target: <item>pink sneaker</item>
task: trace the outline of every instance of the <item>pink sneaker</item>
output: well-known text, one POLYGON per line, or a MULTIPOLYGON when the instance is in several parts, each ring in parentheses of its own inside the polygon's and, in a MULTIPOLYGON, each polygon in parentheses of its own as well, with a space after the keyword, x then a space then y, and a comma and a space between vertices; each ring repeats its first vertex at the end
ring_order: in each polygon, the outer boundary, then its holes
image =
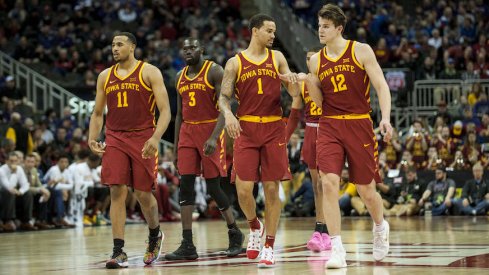
POLYGON ((332 245, 331 240, 329 235, 325 233, 322 233, 321 235, 324 247, 324 250, 330 250, 332 249, 332 245))
POLYGON ((323 239, 320 232, 315 231, 312 235, 311 239, 307 242, 307 247, 308 249, 313 251, 314 252, 319 252, 323 250, 324 250, 323 239))

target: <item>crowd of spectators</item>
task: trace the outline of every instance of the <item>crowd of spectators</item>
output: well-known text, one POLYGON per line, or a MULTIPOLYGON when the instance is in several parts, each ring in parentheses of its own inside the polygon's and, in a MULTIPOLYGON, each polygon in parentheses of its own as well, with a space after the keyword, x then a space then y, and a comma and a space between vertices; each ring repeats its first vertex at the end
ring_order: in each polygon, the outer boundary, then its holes
MULTIPOLYGON (((348 19, 344 34, 347 38, 370 44, 373 49, 382 68, 395 67, 403 67, 411 69, 415 74, 417 80, 428 79, 489 79, 489 62, 488 58, 489 44, 487 37, 489 30, 489 6, 487 1, 479 0, 462 1, 448 0, 430 0, 416 1, 416 6, 409 1, 395 1, 379 0, 375 1, 355 0, 340 0, 331 2, 339 5, 345 12, 348 19)), ((295 13, 309 24, 312 29, 317 30, 317 13, 325 1, 301 0, 282 0, 286 5, 290 6, 295 13)))

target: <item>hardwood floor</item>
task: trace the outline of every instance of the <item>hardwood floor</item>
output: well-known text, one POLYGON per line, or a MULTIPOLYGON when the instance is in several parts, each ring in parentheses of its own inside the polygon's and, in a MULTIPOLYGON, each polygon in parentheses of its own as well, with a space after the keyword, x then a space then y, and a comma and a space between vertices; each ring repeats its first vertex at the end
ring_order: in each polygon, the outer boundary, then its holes
MULTIPOLYGON (((201 221, 194 224, 194 241, 200 257, 197 261, 173 262, 165 261, 163 257, 151 266, 145 268, 142 259, 146 244, 147 228, 145 224, 127 225, 125 250, 129 257, 130 266, 126 269, 116 270, 105 270, 105 261, 110 255, 112 245, 111 226, 55 230, 35 232, 4 233, 0 234, 0 274, 181 274, 238 274, 242 275, 255 274, 271 275, 280 274, 370 274, 374 275, 417 274, 489 274, 489 217, 415 217, 407 218, 388 218, 391 227, 389 256, 382 262, 375 263, 371 256, 372 222, 369 218, 344 218, 342 238, 347 252, 348 268, 339 270, 325 270, 324 265, 331 252, 313 253, 305 249, 305 244, 312 232, 314 220, 310 218, 289 218, 281 220, 275 246, 276 260, 276 267, 269 269, 258 269, 255 261, 248 260, 244 253, 235 258, 228 258, 221 253, 227 246, 227 229, 222 221, 201 221)), ((163 253, 175 250, 180 243, 181 227, 179 222, 160 224, 165 234, 163 253)), ((239 225, 243 232, 247 233, 246 223, 241 222, 239 225)))

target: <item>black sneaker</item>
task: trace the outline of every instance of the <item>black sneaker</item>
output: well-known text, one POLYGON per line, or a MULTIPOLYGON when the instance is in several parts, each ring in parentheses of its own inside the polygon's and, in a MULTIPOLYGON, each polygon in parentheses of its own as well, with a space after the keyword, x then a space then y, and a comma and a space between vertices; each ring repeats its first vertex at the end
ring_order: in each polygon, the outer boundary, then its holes
POLYGON ((128 258, 125 252, 114 252, 110 259, 106 262, 106 268, 109 269, 127 268, 128 266, 128 258))
POLYGON ((242 252, 242 246, 244 242, 244 234, 238 229, 230 229, 228 230, 229 242, 229 246, 226 252, 227 252, 227 257, 234 257, 238 255, 242 252))
POLYGON ((198 255, 196 251, 196 248, 193 243, 183 239, 179 248, 175 251, 171 253, 166 254, 165 257, 166 260, 194 260, 198 258, 198 255))

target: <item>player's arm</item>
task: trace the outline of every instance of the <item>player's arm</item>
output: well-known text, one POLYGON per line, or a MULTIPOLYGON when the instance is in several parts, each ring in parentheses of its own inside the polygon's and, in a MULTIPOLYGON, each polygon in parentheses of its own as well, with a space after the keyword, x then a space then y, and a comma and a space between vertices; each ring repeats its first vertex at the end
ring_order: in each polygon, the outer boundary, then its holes
MULTIPOLYGON (((224 127, 224 117, 221 112, 218 117, 216 125, 211 134, 209 138, 204 145, 204 154, 209 155, 213 154, 217 146, 217 140, 222 131, 224 127)), ((216 95, 219 98, 224 71, 220 65, 213 63, 212 67, 209 70, 208 79, 209 77, 210 84, 214 86, 216 95)))
POLYGON ((293 97, 300 95, 300 85, 299 78, 298 74, 294 73, 291 72, 286 59, 285 58, 282 52, 278 51, 274 51, 274 55, 278 64, 278 66, 279 76, 282 81, 286 83, 287 90, 289 94, 293 97))
POLYGON ((389 88, 381 68, 372 49, 368 44, 360 43, 356 42, 355 55, 360 63, 363 65, 377 94, 382 115, 382 119, 379 125, 381 132, 384 136, 384 140, 387 141, 392 137, 392 133, 393 129, 390 123, 391 105, 391 96, 389 88))
POLYGON ((286 140, 288 141, 295 130, 296 129, 300 119, 301 111, 304 106, 301 95, 293 97, 291 108, 291 111, 287 122, 286 129, 286 140))
POLYGON ((240 135, 241 128, 238 121, 232 112, 230 105, 230 102, 234 92, 238 69, 236 57, 233 57, 227 61, 224 71, 221 87, 219 99, 219 103, 220 111, 223 115, 225 120, 225 127, 230 137, 234 139, 240 135))
POLYGON ((156 67, 150 64, 144 67, 143 74, 143 79, 147 81, 151 88, 152 88, 157 107, 159 111, 159 117, 156 126, 156 128, 151 138, 147 141, 145 143, 142 149, 142 154, 143 158, 149 158, 154 156, 158 151, 159 142, 162 136, 166 130, 169 124, 171 117, 171 115, 167 90, 163 80, 163 77, 160 70, 156 67))
POLYGON ((177 97, 177 110, 175 119, 174 140, 174 164, 176 168, 177 166, 178 154, 178 148, 179 136, 182 120, 182 98, 178 90, 178 82, 183 71, 184 70, 182 70, 177 73, 175 81, 175 86, 177 97))
POLYGON ((94 108, 91 117, 89 127, 89 131, 88 144, 90 148, 94 153, 99 154, 103 154, 105 151, 105 145, 97 141, 103 126, 103 116, 107 98, 104 89, 105 83, 107 79, 110 69, 110 68, 101 72, 98 77, 96 87, 96 95, 94 108))
POLYGON ((305 81, 309 92, 309 94, 314 102, 317 106, 322 106, 323 98, 322 92, 321 89, 321 84, 319 79, 317 76, 317 66, 314 64, 318 64, 319 60, 319 53, 316 53, 312 56, 311 56, 309 64, 312 64, 309 68, 309 73, 305 81))

